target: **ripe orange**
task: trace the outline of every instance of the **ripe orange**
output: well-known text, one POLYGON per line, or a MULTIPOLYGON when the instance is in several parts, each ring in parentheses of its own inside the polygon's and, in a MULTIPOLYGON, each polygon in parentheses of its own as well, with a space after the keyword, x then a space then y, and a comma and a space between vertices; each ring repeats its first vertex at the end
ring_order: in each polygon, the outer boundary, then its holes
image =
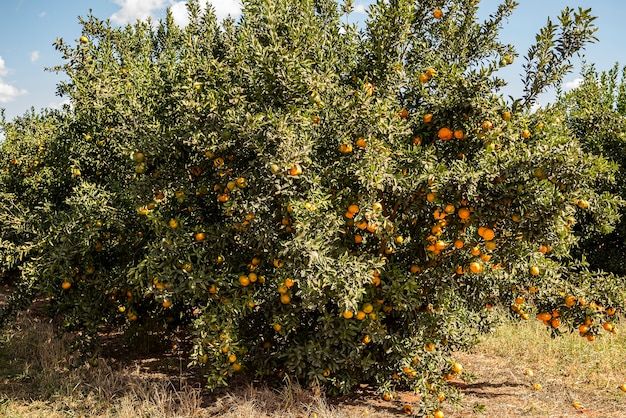
POLYGON ((530 274, 534 276, 536 276, 540 274, 540 270, 539 267, 535 266, 532 266, 530 269, 530 274))
POLYGON ((433 11, 433 15, 435 19, 441 19, 443 16, 443 11, 440 9, 436 9, 433 11))
POLYGON ((175 229, 179 226, 179 222, 175 219, 170 219, 169 224, 170 228, 175 229))
POLYGON ((433 202, 435 200, 436 194, 433 192, 431 192, 427 194, 426 199, 429 202, 433 202))
POLYGON ((284 283, 284 285, 288 288, 290 288, 294 286, 295 284, 294 280, 290 278, 287 278, 284 283))
POLYGON ((85 44, 89 42, 89 39, 85 36, 84 35, 80 37, 79 40, 81 43, 85 44))
POLYGON ((290 169, 289 174, 292 176, 297 176, 302 174, 302 167, 298 164, 296 164, 290 169))
POLYGON ((357 244, 359 244, 363 242, 363 236, 357 234, 357 235, 354 236, 354 242, 357 244))
POLYGON ((548 321, 552 319, 552 315, 551 314, 546 312, 543 312, 536 315, 537 319, 543 321, 548 321))
POLYGON ((362 148, 366 148, 367 147, 367 143, 365 139, 362 137, 359 137, 355 143, 358 147, 362 148))
POLYGON ((356 204, 352 204, 348 206, 348 211, 354 214, 358 213, 359 211, 360 210, 358 205, 356 204))
POLYGON ((504 111, 502 114, 502 118, 506 121, 510 121, 511 119, 511 112, 507 111, 504 111))
POLYGON ((406 403, 403 407, 403 412, 407 415, 411 415, 413 414, 413 410, 411 405, 407 404, 406 403))
POLYGON ((162 304, 163 308, 167 309, 168 308, 172 306, 172 305, 171 301, 170 301, 166 299, 167 300, 164 300, 162 304))
POLYGON ((527 139, 531 136, 531 134, 529 130, 528 129, 524 129, 521 134, 522 138, 527 139))
POLYGON ((469 209, 465 207, 463 207, 458 210, 458 215, 461 220, 465 220, 469 219, 471 214, 469 209))
POLYGON ((619 386, 619 389, 623 391, 624 392, 626 392, 626 384, 621 384, 623 385, 619 386))
POLYGON ((71 282, 67 281, 64 281, 61 286, 63 290, 68 290, 71 286, 72 285, 71 282))
POLYGON ((433 418, 445 418, 445 416, 443 412, 441 410, 437 409, 433 414, 433 418))
POLYGON ((567 295, 569 296, 565 297, 565 305, 568 307, 572 307, 576 304, 577 300, 575 296, 571 295, 567 295))
POLYGON ((425 73, 421 73, 419 77, 420 82, 424 84, 428 82, 430 79, 430 77, 425 73))
POLYGON ((400 117, 402 119, 406 119, 409 115, 408 109, 404 108, 399 112, 398 117, 400 117))
POLYGON ((429 114, 425 114, 423 118, 424 123, 431 123, 433 118, 433 114, 427 113, 429 114))
POLYGON ((435 243, 435 250, 441 251, 445 249, 447 245, 444 241, 440 240, 435 243))
POLYGON ((370 314, 373 310, 373 305, 370 303, 365 303, 362 307, 363 312, 370 314))
POLYGON ((477 274, 483 271, 483 267, 481 263, 479 262, 474 262, 470 263, 470 271, 477 274))
POLYGON ((558 318, 553 318, 550 323, 553 328, 558 328, 561 324, 561 320, 558 318))
POLYGON ((250 280, 249 280, 248 276, 240 276, 239 279, 239 283, 243 286, 245 287, 249 285, 250 284, 250 280))
POLYGON ((463 248, 464 244, 464 243, 461 239, 457 239, 454 243, 455 248, 459 249, 463 248))
POLYGON ((204 233, 200 232, 195 234, 195 239, 197 242, 201 242, 205 240, 206 239, 206 235, 204 233))
POLYGON ((342 153, 346 154, 351 153, 353 149, 352 145, 348 143, 349 144, 341 144, 339 148, 339 151, 342 153))
POLYGON ((354 312, 347 310, 349 311, 344 311, 342 315, 345 319, 350 319, 354 316, 354 312))
POLYGON ((453 133, 449 128, 445 127, 442 128, 438 130, 438 137, 442 140, 449 140, 453 138, 453 133))
POLYGON ((371 338, 370 336, 366 334, 367 335, 363 336, 362 340, 363 344, 369 344, 371 342, 371 338))
POLYGON ((542 389, 542 388, 541 384, 537 383, 533 384, 533 389, 537 391, 542 389))
POLYGON ((460 363, 455 363, 452 365, 452 369, 454 373, 459 374, 463 371, 463 367, 462 366, 460 363))
POLYGON ((495 236, 495 232, 492 229, 486 228, 483 231, 482 236, 484 240, 489 241, 493 240, 495 236))
POLYGON ((287 294, 281 294, 280 299, 281 303, 286 305, 290 303, 291 299, 289 295, 287 294))
POLYGON ((279 324, 277 323, 273 325, 273 329, 277 332, 280 332, 282 328, 283 327, 279 324))
POLYGON ((475 256, 479 256, 481 253, 480 248, 477 246, 473 246, 471 250, 471 254, 475 256))
POLYGON ((465 138, 464 130, 458 129, 454 131, 454 135, 453 133, 455 139, 459 139, 460 140, 465 138))
POLYGON ((575 401, 572 404, 572 406, 576 409, 583 409, 583 406, 581 402, 575 401))

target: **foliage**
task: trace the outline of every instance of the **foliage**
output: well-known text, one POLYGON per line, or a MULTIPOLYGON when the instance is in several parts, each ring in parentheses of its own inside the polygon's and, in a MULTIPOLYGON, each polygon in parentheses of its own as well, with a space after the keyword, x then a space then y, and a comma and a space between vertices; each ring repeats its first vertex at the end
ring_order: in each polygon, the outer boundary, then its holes
MULTIPOLYGON (((33 231, 2 229, 9 248, 28 248, 19 264, 20 282, 50 300, 53 312, 88 343, 102 325, 139 329, 185 325, 194 338, 193 362, 204 369, 209 387, 224 385, 241 369, 267 379, 287 377, 324 386, 330 393, 344 393, 360 382, 369 382, 388 395, 396 386, 419 390, 422 412, 436 410, 444 399, 456 399, 447 379, 463 373, 451 353, 472 347, 478 334, 489 330, 491 305, 510 305, 517 316, 527 319, 536 305, 563 319, 553 333, 592 320, 585 335, 594 338, 614 307, 623 307, 623 288, 616 277, 594 284, 597 277, 568 258, 577 239, 572 230, 578 219, 594 218, 599 229, 612 227, 618 198, 595 191, 613 176, 616 167, 603 157, 586 152, 562 122, 563 113, 555 108, 531 115, 519 100, 509 107, 498 92, 505 82, 497 77, 497 69, 514 61, 514 47, 498 42, 497 32, 516 4, 508 0, 485 22, 477 21, 477 1, 379 1, 371 7, 365 32, 343 22, 344 14, 333 0, 247 0, 240 22, 217 23, 214 15, 189 2, 190 25, 179 29, 169 14, 164 21, 117 28, 92 16, 83 21, 83 36, 74 44, 57 41, 69 79, 58 87, 73 105, 61 114, 32 115, 4 125, 7 139, 2 148, 2 189, 33 231), (44 148, 33 148, 45 127, 44 148)), ((539 36, 538 44, 557 42, 561 59, 567 60, 591 39, 592 18, 586 12, 571 17, 585 31, 573 31, 563 16, 561 38, 539 36)), ((539 59, 537 74, 550 66, 539 59)))
MULTIPOLYGON (((580 86, 566 93, 561 93, 559 103, 567 114, 566 123, 579 140, 585 150, 594 154, 602 155, 619 166, 620 170, 615 176, 617 181, 613 183, 604 183, 599 185, 598 192, 612 193, 626 200, 626 185, 624 173, 626 162, 626 68, 620 70, 617 64, 610 70, 599 73, 592 64, 585 66, 582 73, 583 81, 580 86)), ((624 208, 622 205, 619 211, 621 219, 612 231, 593 231, 593 222, 583 222, 579 234, 582 238, 580 253, 584 254, 593 268, 612 272, 621 275, 626 275, 626 265, 623 257, 626 240, 626 224, 624 220, 624 208)))

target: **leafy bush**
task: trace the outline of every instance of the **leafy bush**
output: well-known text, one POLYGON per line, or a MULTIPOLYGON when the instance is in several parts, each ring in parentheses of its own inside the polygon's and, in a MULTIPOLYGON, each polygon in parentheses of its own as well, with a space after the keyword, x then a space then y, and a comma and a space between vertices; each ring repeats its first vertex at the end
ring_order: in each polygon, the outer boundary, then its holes
POLYGON ((64 113, 4 123, 2 187, 35 231, 11 236, 9 226, 2 229, 8 243, 30 247, 19 265, 21 283, 50 299, 53 312, 88 343, 103 324, 130 329, 184 324, 194 337, 193 361, 205 371, 209 388, 226 384, 237 371, 246 370, 266 379, 287 376, 343 394, 360 382, 370 382, 386 394, 401 386, 420 391, 423 411, 437 410, 441 401, 457 396, 446 380, 463 372, 452 353, 471 347, 490 326, 490 308, 495 305, 511 306, 514 314, 526 320, 536 308, 549 313, 553 333, 590 321, 584 334, 591 339, 625 302, 619 279, 601 280, 568 257, 576 238, 571 229, 582 216, 599 221, 598 228, 611 228, 619 198, 594 191, 613 177, 615 166, 602 157, 586 152, 563 123, 564 112, 555 109, 529 114, 532 98, 564 74, 571 56, 593 37, 594 28, 588 11, 564 11, 559 23, 542 32, 528 62, 526 99, 507 104, 498 92, 505 83, 495 74, 515 59, 514 47, 498 42, 498 30, 516 4, 507 0, 485 23, 476 20, 477 1, 381 1, 371 7, 365 32, 341 21, 351 7, 330 1, 255 0, 246 2, 241 21, 218 24, 212 12, 202 12, 195 0, 189 3, 190 24, 179 29, 170 15, 157 25, 142 23, 118 29, 92 16, 83 22, 83 36, 75 45, 57 41, 69 79, 58 87, 73 103, 64 113), (40 151, 38 170, 49 173, 39 187, 32 185, 26 166, 17 170, 12 160, 23 154, 32 159, 40 151), (41 127, 50 126, 41 151, 31 148, 41 127))

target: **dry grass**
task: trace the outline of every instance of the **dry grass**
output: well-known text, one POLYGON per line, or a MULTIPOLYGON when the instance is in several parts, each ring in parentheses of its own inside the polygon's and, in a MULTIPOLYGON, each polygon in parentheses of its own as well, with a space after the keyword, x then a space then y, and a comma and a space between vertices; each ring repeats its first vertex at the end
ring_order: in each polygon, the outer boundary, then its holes
MULTIPOLYGON (((218 394, 209 394, 190 378, 184 376, 175 369, 165 373, 145 367, 161 359, 129 360, 123 363, 110 359, 100 359, 97 368, 79 363, 79 359, 68 351, 68 338, 57 336, 52 325, 23 317, 15 328, 4 334, 0 350, 0 416, 32 418, 82 417, 155 418, 200 417, 249 418, 305 418, 316 416, 321 418, 382 417, 401 416, 403 403, 415 399, 410 393, 400 394, 394 401, 385 402, 365 390, 355 396, 339 399, 328 399, 316 390, 304 389, 295 384, 287 384, 280 390, 250 385, 241 385, 218 394)), ((446 417, 518 417, 522 416, 567 417, 583 414, 617 418, 626 416, 626 395, 616 387, 626 382, 626 338, 622 335, 604 337, 593 343, 574 335, 552 340, 541 324, 535 321, 519 324, 506 324, 487 337, 471 354, 458 353, 467 371, 477 376, 471 383, 453 382, 466 394, 463 409, 446 409, 446 417), (572 401, 580 401, 584 407, 581 413, 572 407, 572 401), (533 378, 523 374, 526 369, 534 370, 533 378), (532 390, 533 383, 541 384, 542 390, 532 390)))

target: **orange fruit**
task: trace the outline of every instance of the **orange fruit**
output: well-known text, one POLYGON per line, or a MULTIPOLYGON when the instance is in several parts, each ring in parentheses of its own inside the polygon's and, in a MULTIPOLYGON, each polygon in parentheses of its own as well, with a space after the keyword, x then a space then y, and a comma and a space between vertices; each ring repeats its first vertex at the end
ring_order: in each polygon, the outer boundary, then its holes
POLYGON ((339 148, 339 151, 342 153, 346 154, 352 152, 353 148, 351 144, 341 144, 339 148))
POLYGON ((474 262, 470 263, 470 271, 472 271, 474 273, 479 273, 483 271, 483 267, 481 263, 479 262, 474 262))
POLYGON ((345 319, 350 319, 354 316, 354 312, 347 310, 349 311, 344 311, 342 315, 345 319))
POLYGON ((493 125, 491 121, 487 120, 486 119, 483 123, 482 121, 481 128, 484 130, 489 130, 493 129, 493 125))
POLYGON ((292 176, 297 176, 302 174, 302 167, 298 164, 296 164, 290 169, 289 174, 292 176))
POLYGON ((195 234, 195 239, 197 242, 201 242, 205 240, 206 239, 206 235, 204 233, 200 232, 195 234))
POLYGON ((170 228, 175 229, 179 226, 179 222, 175 219, 170 219, 169 224, 170 228))
POLYGON ((552 315, 551 314, 546 312, 543 312, 536 315, 537 319, 543 321, 548 321, 552 319, 552 315))
POLYGON ((281 303, 286 305, 290 303, 291 299, 289 295, 287 294, 281 294, 280 299, 280 301, 281 303))
POLYGON ((553 328, 558 328, 561 324, 561 320, 558 318, 553 318, 550 323, 553 328))
POLYGON ((502 114, 502 118, 506 121, 510 121, 512 116, 511 112, 507 111, 504 111, 502 114))
POLYGON ((533 389, 537 391, 542 389, 542 388, 541 384, 537 383, 533 384, 533 389))
POLYGON ((72 285, 71 282, 67 281, 64 281, 61 286, 63 290, 68 290, 71 286, 72 285))
POLYGON ((433 202, 435 200, 436 194, 433 192, 431 192, 427 194, 426 199, 429 202, 433 202))
POLYGON ((445 416, 443 412, 441 410, 437 409, 433 414, 433 418, 445 418, 445 416))
POLYGON ((358 205, 356 204, 352 204, 348 206, 348 211, 354 214, 358 213, 360 209, 358 205))
POLYGON ((433 11, 433 15, 435 19, 441 19, 443 16, 443 11, 440 9, 436 9, 433 11))
POLYGON ((463 367, 462 366, 460 363, 455 363, 452 365, 452 369, 454 373, 459 374, 463 371, 463 367))
POLYGON ((583 409, 583 406, 581 402, 575 401, 572 404, 572 406, 576 409, 583 409))
POLYGON ((482 236, 484 240, 489 241, 493 240, 495 236, 495 232, 492 229, 486 228, 483 231, 483 232, 482 236))
POLYGON ((534 276, 536 276, 540 274, 540 270, 539 267, 535 266, 532 266, 530 269, 530 274, 534 276))
POLYGON ((529 130, 528 129, 524 129, 521 134, 522 138, 527 139, 531 136, 531 134, 529 130))
POLYGON ((248 276, 240 276, 239 279, 239 283, 243 286, 245 287, 249 285, 250 284, 250 280, 249 280, 248 276))
POLYGON ((363 238, 362 236, 357 234, 357 235, 354 236, 354 242, 357 244, 359 244, 363 242, 363 238))
POLYGON ((449 140, 453 138, 453 133, 449 128, 445 127, 442 128, 438 130, 438 137, 442 140, 449 140))
POLYGON ((472 255, 477 256, 481 254, 480 248, 478 246, 474 246, 473 248, 472 246, 471 253, 472 255))
POLYGON ((89 39, 85 36, 84 35, 79 38, 80 43, 81 43, 85 44, 89 42, 89 39))
POLYGON ((577 301, 576 297, 572 295, 567 295, 569 296, 565 297, 565 305, 568 307, 573 307, 577 302, 577 301))
POLYGON ((433 116, 433 114, 427 113, 429 114, 425 114, 423 118, 424 123, 428 123, 432 122, 433 116))
POLYGON ((424 84, 428 82, 430 79, 430 77, 425 73, 421 73, 419 77, 420 82, 424 84))
POLYGON ((172 306, 172 305, 171 301, 167 300, 164 300, 162 304, 163 308, 167 309, 168 308, 172 306))
POLYGON ((470 215, 470 211, 468 208, 464 207, 463 207, 458 210, 458 215, 460 219, 465 220, 469 219, 470 215))
POLYGON ((458 139, 460 140, 465 138, 465 135, 463 131, 464 130, 458 129, 454 131, 454 138, 458 139))
POLYGON ((496 249, 496 243, 493 241, 488 241, 485 243, 485 247, 488 251, 492 251, 496 249))
POLYGON ((358 147, 362 148, 366 148, 367 147, 367 143, 365 139, 362 137, 359 137, 355 143, 358 147))
POLYGON ((623 391, 624 392, 626 392, 626 384, 621 384, 623 385, 619 386, 619 389, 623 391))
POLYGON ((455 248, 459 249, 463 248, 464 244, 464 243, 461 239, 457 239, 454 243, 455 248))

